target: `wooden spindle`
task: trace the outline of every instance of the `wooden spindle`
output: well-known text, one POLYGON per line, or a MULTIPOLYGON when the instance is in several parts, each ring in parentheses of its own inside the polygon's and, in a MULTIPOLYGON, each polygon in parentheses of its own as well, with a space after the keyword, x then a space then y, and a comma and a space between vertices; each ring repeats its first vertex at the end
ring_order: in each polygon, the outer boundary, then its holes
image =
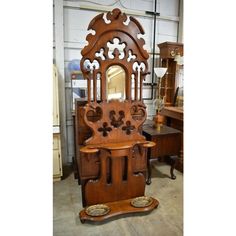
POLYGON ((93 82, 93 101, 96 102, 97 102, 97 83, 96 72, 95 74, 93 70, 92 72, 93 82))
POLYGON ((87 86, 88 92, 87 90, 88 99, 88 103, 92 102, 91 101, 91 83, 90 74, 88 79, 87 77, 87 86))

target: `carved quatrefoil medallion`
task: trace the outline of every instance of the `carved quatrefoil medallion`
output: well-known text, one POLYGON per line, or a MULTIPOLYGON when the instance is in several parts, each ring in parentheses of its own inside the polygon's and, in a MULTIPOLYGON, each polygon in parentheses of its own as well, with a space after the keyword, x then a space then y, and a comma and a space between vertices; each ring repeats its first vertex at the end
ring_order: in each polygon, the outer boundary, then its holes
POLYGON ((131 122, 130 121, 126 121, 126 126, 124 126, 123 125, 122 130, 126 131, 126 134, 129 135, 131 134, 131 130, 132 132, 135 128, 135 126, 131 125, 131 122))
POLYGON ((108 126, 108 123, 106 122, 104 122, 102 127, 98 128, 98 131, 101 132, 103 133, 101 134, 105 137, 109 135, 108 134, 111 130, 112 132, 112 128, 108 126))

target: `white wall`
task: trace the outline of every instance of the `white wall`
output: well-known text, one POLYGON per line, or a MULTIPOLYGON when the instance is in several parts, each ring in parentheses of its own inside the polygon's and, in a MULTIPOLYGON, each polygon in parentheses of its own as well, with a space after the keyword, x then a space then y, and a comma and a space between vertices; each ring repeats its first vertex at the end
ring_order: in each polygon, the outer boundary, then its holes
MULTIPOLYGON (((61 67, 65 70, 61 74, 61 80, 64 81, 64 87, 62 83, 60 91, 62 97, 60 105, 64 114, 60 114, 66 118, 61 120, 66 124, 62 124, 62 128, 64 127, 64 133, 66 142, 64 146, 65 155, 64 156, 64 162, 71 162, 74 152, 72 119, 71 112, 71 99, 70 76, 67 67, 70 60, 81 58, 81 50, 87 43, 85 39, 87 34, 87 27, 92 18, 101 13, 101 11, 80 9, 80 7, 94 7, 104 9, 105 12, 116 7, 120 8, 122 10, 135 10, 144 14, 141 16, 134 16, 142 25, 145 31, 146 50, 150 53, 152 52, 153 36, 153 18, 145 14, 145 11, 154 11, 154 0, 127 0, 118 1, 114 6, 105 6, 110 5, 116 0, 99 0, 101 1, 90 0, 105 5, 92 4, 91 2, 83 1, 72 1, 54 0, 54 17, 53 21, 54 45, 54 56, 57 66, 61 67), (61 15, 63 22, 58 26, 58 7, 55 6, 59 4, 63 5, 63 15, 61 15), (57 50, 64 50, 63 66, 58 56, 57 50), (58 31, 58 27, 63 31, 63 35, 59 37, 56 34, 55 26, 57 26, 57 33, 58 31), (63 45, 58 45, 57 40, 65 42, 63 45), (62 65, 58 65, 59 62, 62 65)), ((157 10, 160 14, 156 22, 156 44, 167 41, 176 42, 178 41, 179 11, 179 0, 157 0, 157 10)), ((152 100, 146 100, 147 110, 150 119, 154 115, 154 111, 152 105, 152 100)), ((151 93, 150 87, 146 87, 143 91, 144 97, 150 97, 151 93)), ((150 54, 149 65, 149 70, 152 71, 152 58, 150 54)), ((151 76, 148 76, 145 82, 151 82, 151 76)), ((155 50, 158 55, 159 50, 156 45, 155 50)))

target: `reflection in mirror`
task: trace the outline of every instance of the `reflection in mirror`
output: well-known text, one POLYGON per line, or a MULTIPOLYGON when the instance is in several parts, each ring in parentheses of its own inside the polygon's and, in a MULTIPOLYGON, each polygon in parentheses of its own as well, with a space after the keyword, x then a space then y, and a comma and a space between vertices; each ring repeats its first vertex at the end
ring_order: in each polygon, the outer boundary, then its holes
POLYGON ((107 94, 107 98, 108 100, 115 99, 125 100, 125 72, 123 68, 117 65, 113 66, 110 66, 107 71, 106 74, 106 83, 107 90, 106 88, 107 94))

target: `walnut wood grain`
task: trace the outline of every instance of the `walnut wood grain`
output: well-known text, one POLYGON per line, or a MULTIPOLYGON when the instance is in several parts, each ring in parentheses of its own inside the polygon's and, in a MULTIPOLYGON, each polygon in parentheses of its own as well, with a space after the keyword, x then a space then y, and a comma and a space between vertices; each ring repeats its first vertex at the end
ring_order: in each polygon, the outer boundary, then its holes
POLYGON ((81 114, 84 125, 91 130, 91 136, 84 141, 84 147, 80 148, 79 164, 80 176, 82 183, 82 194, 83 206, 88 206, 96 204, 107 203, 111 204, 112 208, 111 212, 107 216, 93 218, 87 216, 83 210, 80 214, 81 221, 87 220, 98 221, 121 214, 125 214, 133 212, 149 211, 157 207, 159 201, 155 200, 153 204, 147 208, 139 209, 131 207, 128 200, 126 200, 145 195, 145 178, 147 166, 147 150, 155 145, 154 143, 147 141, 140 131, 147 116, 146 107, 142 100, 142 83, 148 73, 148 52, 143 48, 145 41, 137 35, 144 35, 144 30, 140 24, 135 18, 131 17, 128 25, 126 24, 127 16, 117 8, 112 11, 107 13, 106 17, 109 23, 105 23, 103 17, 103 13, 93 18, 88 27, 88 30, 94 30, 95 34, 90 33, 86 38, 89 44, 82 49, 81 69, 82 73, 88 84, 88 102, 75 114, 81 114), (107 100, 107 77, 106 73, 109 67, 114 65, 118 65, 125 71, 125 100, 107 100), (100 101, 97 100, 97 85, 98 73, 100 80, 100 101), (131 96, 131 90, 132 78, 134 79, 135 93, 134 97, 131 96), (119 51, 116 45, 121 45, 123 50, 119 51), (129 59, 130 53, 136 58, 129 59), (91 83, 93 83, 93 89, 91 92, 91 83), (109 45, 113 45, 112 50, 109 45))
POLYGON ((147 148, 151 148, 157 145, 155 144, 157 143, 150 141, 144 144, 142 145, 147 148))
POLYGON ((110 202, 105 204, 110 208, 110 209, 109 213, 105 215, 101 216, 91 216, 87 215, 85 209, 84 209, 79 213, 81 222, 84 223, 86 222, 84 221, 91 221, 98 222, 103 221, 116 216, 123 214, 140 213, 145 212, 149 212, 158 207, 159 203, 159 201, 154 198, 152 198, 153 200, 152 204, 146 207, 139 207, 141 208, 133 207, 131 204, 132 199, 128 199, 120 201, 110 202))
POLYGON ((88 154, 92 153, 96 153, 100 150, 99 149, 92 147, 94 148, 90 148, 87 146, 83 147, 80 149, 80 152, 84 153, 88 153, 88 154))

